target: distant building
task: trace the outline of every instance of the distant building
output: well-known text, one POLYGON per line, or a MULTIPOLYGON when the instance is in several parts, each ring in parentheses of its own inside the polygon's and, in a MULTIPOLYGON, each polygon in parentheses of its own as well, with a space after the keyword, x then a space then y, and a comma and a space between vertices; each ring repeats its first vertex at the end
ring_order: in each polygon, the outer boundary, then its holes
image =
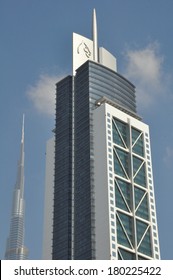
POLYGON ((101 259, 139 259, 159 259, 160 255, 155 204, 151 157, 149 128, 136 113, 136 107, 135 88, 133 84, 117 72, 116 58, 103 48, 98 48, 97 41, 97 32, 96 15, 94 9, 93 16, 93 40, 89 39, 77 34, 73 34, 73 76, 68 76, 57 83, 56 104, 55 151, 55 169, 54 192, 52 259, 74 259, 78 260, 101 259))
POLYGON ((8 260, 26 260, 28 256, 28 250, 24 245, 24 215, 25 211, 24 190, 24 117, 23 115, 22 137, 21 141, 21 145, 20 158, 18 164, 18 170, 17 179, 13 195, 13 203, 11 216, 10 229, 9 238, 8 236, 5 255, 5 259, 8 260))

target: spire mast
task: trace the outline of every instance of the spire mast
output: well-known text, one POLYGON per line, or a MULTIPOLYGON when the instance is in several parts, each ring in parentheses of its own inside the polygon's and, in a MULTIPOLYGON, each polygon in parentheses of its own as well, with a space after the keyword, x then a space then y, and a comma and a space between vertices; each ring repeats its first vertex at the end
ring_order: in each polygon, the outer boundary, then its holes
POLYGON ((93 60, 97 62, 98 62, 98 43, 97 28, 97 22, 96 15, 96 11, 97 10, 93 9, 93 20, 92 29, 93 45, 93 60))
POLYGON ((24 125, 25 119, 25 115, 23 113, 23 117, 22 130, 22 136, 21 143, 24 143, 24 125))
POLYGON ((18 168, 16 184, 16 188, 19 189, 20 189, 20 193, 21 197, 23 197, 24 187, 24 128, 25 120, 25 116, 23 113, 22 128, 21 144, 20 149, 20 157, 18 163, 18 168))

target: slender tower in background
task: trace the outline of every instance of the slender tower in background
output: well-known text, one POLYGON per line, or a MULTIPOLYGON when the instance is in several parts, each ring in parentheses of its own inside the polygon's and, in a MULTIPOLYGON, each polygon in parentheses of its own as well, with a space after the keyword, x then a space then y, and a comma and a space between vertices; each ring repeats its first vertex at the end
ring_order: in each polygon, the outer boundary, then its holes
POLYGON ((7 240, 5 259, 10 260, 23 260, 27 259, 28 254, 28 250, 27 249, 24 245, 24 212, 25 208, 24 193, 24 116, 23 114, 22 134, 21 143, 20 158, 18 164, 18 168, 17 179, 13 195, 13 201, 10 226, 10 231, 9 236, 7 240))

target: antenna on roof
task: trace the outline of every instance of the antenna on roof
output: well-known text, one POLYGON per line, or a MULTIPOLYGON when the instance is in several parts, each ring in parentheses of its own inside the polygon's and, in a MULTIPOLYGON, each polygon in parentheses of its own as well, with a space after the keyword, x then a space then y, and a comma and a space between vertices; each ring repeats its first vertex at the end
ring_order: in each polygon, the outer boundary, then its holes
POLYGON ((93 18, 92 29, 93 49, 93 60, 97 62, 98 62, 98 45, 97 30, 97 22, 96 15, 96 11, 97 10, 93 9, 93 18))

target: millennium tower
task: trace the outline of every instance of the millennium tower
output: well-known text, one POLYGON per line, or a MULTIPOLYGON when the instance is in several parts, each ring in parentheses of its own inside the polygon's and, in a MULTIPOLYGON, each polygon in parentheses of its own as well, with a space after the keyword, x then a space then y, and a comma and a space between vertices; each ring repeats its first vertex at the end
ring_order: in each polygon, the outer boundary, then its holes
POLYGON ((5 257, 6 260, 23 260, 27 259, 28 254, 28 250, 27 249, 24 245, 24 213, 25 209, 24 192, 24 117, 23 115, 22 134, 21 143, 20 154, 20 158, 18 164, 18 168, 16 184, 14 189, 13 198, 12 211, 11 215, 10 230, 9 236, 7 240, 6 250, 5 257))
POLYGON ((54 194, 53 229, 53 244, 52 259, 70 259, 83 260, 100 259, 104 260, 113 259, 143 260, 159 259, 160 257, 152 168, 149 128, 136 113, 136 105, 135 86, 118 72, 116 58, 103 47, 98 47, 96 13, 94 9, 93 14, 93 33, 91 40, 73 32, 73 74, 66 77, 56 84, 56 115, 55 138, 55 171, 54 194))

